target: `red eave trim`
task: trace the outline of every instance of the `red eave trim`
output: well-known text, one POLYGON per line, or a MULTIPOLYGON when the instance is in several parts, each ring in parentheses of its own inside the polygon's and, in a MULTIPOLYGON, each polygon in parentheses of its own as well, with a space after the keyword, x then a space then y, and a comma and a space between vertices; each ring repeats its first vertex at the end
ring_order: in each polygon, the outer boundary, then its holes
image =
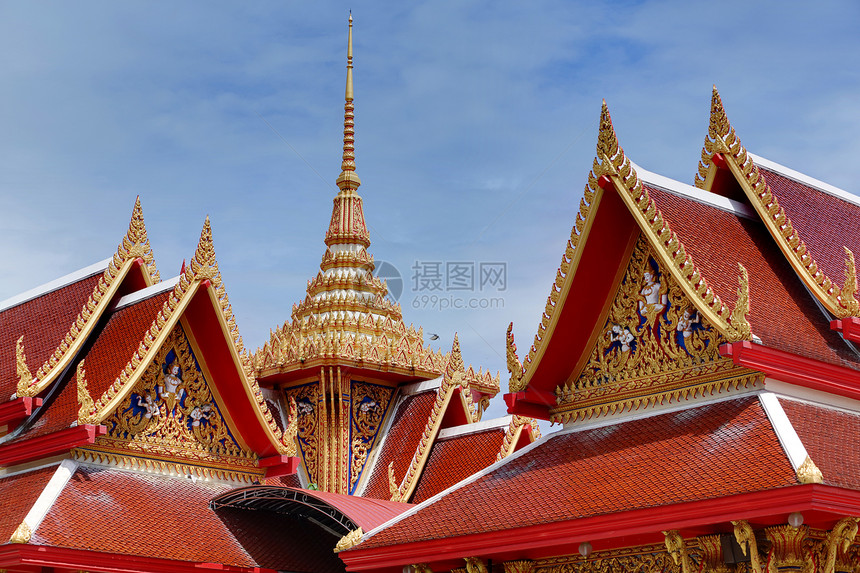
POLYGON ((290 456, 277 455, 258 459, 258 466, 266 468, 265 478, 278 477, 289 475, 297 473, 300 460, 298 456, 290 456))
POLYGON ((83 445, 92 444, 97 436, 106 435, 106 427, 102 425, 93 425, 87 424, 73 427, 37 437, 0 445, 0 467, 14 465, 39 459, 68 451, 73 448, 83 445))
POLYGON ((847 318, 834 320, 830 322, 831 329, 841 332, 845 340, 856 343, 860 343, 860 318, 856 317, 849 317, 847 318))
POLYGON ((96 570, 108 573, 200 573, 200 570, 219 571, 243 573, 276 573, 277 570, 257 567, 241 567, 212 563, 183 561, 137 556, 25 544, 7 544, 0 547, 0 569, 49 567, 61 569, 82 570, 96 570))
POLYGON ((14 400, 9 401, 0 405, 0 426, 17 426, 17 423, 31 415, 34 409, 42 406, 42 398, 21 397, 14 400))
POLYGON ((679 504, 654 507, 488 532, 366 549, 359 547, 339 553, 349 572, 401 567, 416 562, 432 564, 436 562, 478 555, 484 558, 500 555, 541 553, 546 556, 568 554, 576 551, 576 545, 585 540, 599 546, 601 550, 614 548, 611 541, 638 536, 674 529, 687 530, 715 525, 724 526, 729 532, 731 520, 744 519, 752 521, 776 518, 783 520, 792 511, 815 511, 833 515, 833 521, 846 515, 860 514, 860 491, 815 484, 808 484, 679 504))
POLYGON ((854 399, 860 399, 860 372, 847 368, 800 356, 747 341, 740 341, 720 346, 720 354, 733 360, 734 364, 760 371, 770 377, 789 383, 854 399))
POLYGON ((504 399, 508 407, 508 413, 546 420, 550 420, 550 407, 554 406, 557 402, 557 398, 554 393, 527 386, 526 390, 518 392, 505 394, 504 399))

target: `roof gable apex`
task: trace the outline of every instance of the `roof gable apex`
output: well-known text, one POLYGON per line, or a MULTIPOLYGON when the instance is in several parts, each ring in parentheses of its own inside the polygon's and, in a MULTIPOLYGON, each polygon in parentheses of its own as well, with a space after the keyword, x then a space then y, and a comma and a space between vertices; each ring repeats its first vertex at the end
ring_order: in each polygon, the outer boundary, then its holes
MULTIPOLYGON (((860 303, 857 299, 858 290, 854 254, 848 247, 843 247, 845 256, 845 278, 841 288, 821 270, 785 210, 756 163, 753 156, 747 152, 729 121, 719 93, 714 85, 712 96, 710 122, 695 183, 697 187, 708 190, 714 179, 717 171, 728 170, 798 276, 819 301, 837 319, 860 315, 860 303)), ((823 191, 833 194, 830 190, 823 191)))

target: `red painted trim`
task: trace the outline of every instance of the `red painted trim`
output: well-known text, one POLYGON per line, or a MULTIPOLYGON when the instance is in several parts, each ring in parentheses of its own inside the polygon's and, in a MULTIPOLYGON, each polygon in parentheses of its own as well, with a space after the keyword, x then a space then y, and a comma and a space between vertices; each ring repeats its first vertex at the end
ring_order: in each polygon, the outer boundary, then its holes
POLYGON ((508 407, 508 413, 549 420, 550 416, 549 412, 549 408, 557 403, 557 399, 556 394, 530 386, 523 391, 505 394, 504 399, 508 407))
POLYGON ((86 424, 73 427, 37 437, 0 445, 0 467, 14 465, 39 459, 68 451, 76 447, 88 444, 92 444, 97 436, 106 435, 106 427, 102 425, 92 425, 86 424))
POLYGON ((712 161, 715 166, 721 169, 727 169, 728 165, 725 158, 722 154, 718 153, 714 153, 712 156, 712 161))
POLYGON ((258 466, 267 468, 265 476, 266 478, 297 474, 300 458, 296 456, 283 456, 277 455, 264 458, 258 459, 258 466))
POLYGON ((0 404, 0 426, 7 425, 11 427, 32 414, 33 410, 41 406, 42 402, 42 398, 23 397, 0 404))
POLYGON ((735 364, 765 373, 769 377, 797 385, 854 399, 860 399, 860 372, 847 368, 826 363, 768 347, 748 341, 741 341, 720 346, 721 356, 731 357, 735 364))
POLYGON ((362 550, 362 545, 339 554, 349 571, 381 570, 387 568, 398 568, 414 562, 428 563, 433 569, 436 562, 478 555, 485 559, 513 559, 526 554, 530 559, 575 553, 579 542, 588 541, 600 550, 632 545, 644 538, 659 540, 664 530, 677 529, 687 535, 700 535, 705 532, 731 531, 731 520, 746 519, 761 527, 785 522, 788 512, 803 511, 807 524, 831 524, 845 515, 857 515, 860 510, 860 491, 821 485, 810 484, 697 501, 693 502, 606 514, 597 516, 448 538, 421 541, 362 550))
POLYGON ((49 567, 58 569, 77 570, 96 570, 108 573, 198 573, 202 569, 213 571, 244 573, 276 573, 277 570, 257 567, 242 567, 211 563, 183 561, 110 553, 25 544, 8 544, 0 546, 0 569, 49 567))
POLYGON ((843 319, 839 319, 831 321, 830 326, 832 330, 840 331, 845 339, 851 342, 860 343, 860 318, 856 317, 850 317, 843 319))

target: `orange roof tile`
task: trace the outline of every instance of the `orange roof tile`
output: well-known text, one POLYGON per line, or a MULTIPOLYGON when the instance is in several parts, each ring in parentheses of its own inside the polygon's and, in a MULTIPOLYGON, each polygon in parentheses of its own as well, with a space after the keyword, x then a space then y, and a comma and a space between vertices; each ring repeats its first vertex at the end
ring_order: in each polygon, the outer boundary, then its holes
POLYGON ((0 512, 0 544, 6 543, 25 517, 57 469, 56 464, 48 467, 0 479, 0 499, 3 508, 0 512))
POLYGON ((750 297, 750 313, 748 318, 754 334, 760 337, 764 345, 807 357, 860 370, 860 361, 829 326, 829 319, 824 316, 763 225, 758 221, 752 221, 711 206, 658 189, 648 187, 649 192, 671 227, 675 231, 709 283, 730 309, 737 299, 738 261, 749 271, 750 297))
POLYGON ((39 367, 49 358, 62 340, 91 294, 102 274, 101 272, 92 276, 84 278, 63 287, 0 312, 0 396, 6 399, 17 390, 16 343, 20 336, 25 336, 23 341, 28 367, 34 375, 39 367))
MULTIPOLYGON (((86 377, 90 394, 95 399, 102 395, 113 382, 131 358, 147 330, 170 293, 166 292, 143 300, 114 312, 95 340, 85 356, 86 377)), ((66 385, 33 426, 22 438, 35 437, 66 428, 76 419, 79 408, 77 396, 77 386, 73 372, 62 382, 66 385)))
POLYGON ((846 444, 855 444, 860 442, 860 415, 787 399, 781 399, 780 403, 812 460, 821 471, 826 484, 860 490, 860 460, 853 447, 845 447, 846 444))
POLYGON ((659 506, 795 485, 797 478, 759 401, 754 397, 746 397, 602 427, 550 435, 533 447, 509 458, 505 464, 435 500, 362 542, 358 547, 362 549, 545 524, 628 510, 659 506))
POLYGON ((860 257, 860 234, 857 222, 860 217, 860 206, 759 165, 760 171, 802 239, 811 255, 825 274, 840 285, 844 279, 845 257, 843 246, 847 247, 860 257))
POLYGON ((229 485, 192 481, 188 479, 126 472, 109 469, 79 468, 58 498, 33 536, 31 544, 186 561, 223 564, 242 567, 284 568, 296 571, 343 571, 343 566, 332 552, 336 537, 304 521, 268 511, 247 511, 230 508, 211 510, 208 503, 212 498, 231 489, 229 485))
POLYGON ((398 408, 377 459, 363 495, 369 497, 388 500, 391 496, 389 491, 388 466, 393 460, 396 480, 402 480, 407 471, 426 425, 433 405, 436 399, 436 390, 432 390, 406 397, 398 408))
POLYGON ((505 428, 493 428, 483 431, 461 435, 436 441, 432 448, 426 465, 411 500, 412 503, 420 503, 494 463, 499 452, 505 435, 505 428))

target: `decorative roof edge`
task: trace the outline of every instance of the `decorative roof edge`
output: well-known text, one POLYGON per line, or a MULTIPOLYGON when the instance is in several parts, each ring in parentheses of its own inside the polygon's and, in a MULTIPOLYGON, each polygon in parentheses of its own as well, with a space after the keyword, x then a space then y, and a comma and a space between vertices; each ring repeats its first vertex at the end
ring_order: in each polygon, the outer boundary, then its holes
MULTIPOLYGON (((432 407, 425 427, 407 471, 398 486, 394 487, 396 483, 393 474, 393 467, 389 465, 389 482, 392 496, 390 501, 408 501, 417 486, 419 478, 427 461, 432 446, 438 436, 444 415, 457 389, 467 390, 465 383, 465 369, 460 350, 458 335, 455 333, 452 349, 449 355, 447 366, 442 381, 436 393, 436 399, 432 407)), ((477 421, 477 411, 472 402, 470 392, 462 391, 458 393, 460 397, 460 404, 464 409, 471 424, 477 421)))
POLYGON ((860 315, 860 303, 857 299, 858 290, 854 254, 845 246, 845 280, 841 289, 821 270, 782 207, 753 158, 746 150, 729 121, 719 94, 715 85, 712 94, 710 121, 695 181, 696 187, 707 190, 715 170, 713 159, 715 154, 720 154, 757 213, 799 277, 831 314, 840 318, 860 315))
POLYGON ((244 381, 246 391, 261 423, 275 448, 282 455, 296 455, 294 405, 291 404, 291 419, 284 433, 279 429, 256 380, 241 342, 221 278, 213 246, 210 222, 207 216, 194 256, 177 281, 172 291, 128 362, 109 388, 90 405, 87 401, 89 394, 84 383, 81 391, 82 361, 78 369, 79 401, 86 410, 87 423, 99 423, 107 417, 129 393, 155 357, 162 344, 179 322, 181 315, 204 281, 208 281, 220 311, 218 315, 222 323, 223 331, 229 333, 234 361, 244 381))
POLYGON ((784 410, 777 396, 770 392, 764 392, 759 395, 759 400, 788 459, 796 473, 799 483, 822 483, 824 477, 811 459, 802 441, 784 410))
POLYGON ((67 459, 61 462, 30 509, 9 540, 12 543, 29 543, 32 535, 37 529, 75 472, 78 465, 75 461, 67 459))
POLYGON ((496 461, 502 460, 514 453, 517 444, 522 434, 525 430, 526 426, 530 426, 531 430, 531 441, 534 442, 540 439, 541 435, 538 425, 535 419, 517 415, 514 415, 510 421, 501 445, 499 453, 497 454, 496 461))
POLYGON ((25 385, 19 371, 19 381, 16 396, 36 396, 52 383, 74 358, 84 343, 137 260, 140 259, 148 272, 143 273, 148 287, 161 280, 155 265, 151 247, 148 239, 139 197, 137 197, 134 206, 128 230, 118 246, 117 250, 68 332, 51 355, 25 385))
POLYGON ((860 207, 860 196, 808 175, 795 170, 754 153, 747 151, 748 156, 759 166, 805 185, 813 188, 826 194, 831 195, 860 207))
POLYGON ((104 272, 113 258, 110 257, 101 261, 92 264, 68 274, 8 298, 0 302, 0 312, 3 312, 21 304, 25 303, 70 285, 75 282, 104 272))
POLYGON ((521 391, 527 387, 554 328, 558 309, 563 305, 573 280, 581 251, 579 244, 582 237, 586 237, 595 217, 604 186, 612 184, 665 267, 699 311, 730 341, 750 339, 751 328, 747 319, 749 311, 749 284, 746 270, 741 263, 736 305, 730 311, 710 286, 676 234, 663 217, 618 141, 605 100, 602 105, 596 154, 580 204, 580 208, 532 345, 526 358, 521 364, 518 358, 511 325, 506 336, 508 370, 511 375, 509 383, 510 393, 521 391))

